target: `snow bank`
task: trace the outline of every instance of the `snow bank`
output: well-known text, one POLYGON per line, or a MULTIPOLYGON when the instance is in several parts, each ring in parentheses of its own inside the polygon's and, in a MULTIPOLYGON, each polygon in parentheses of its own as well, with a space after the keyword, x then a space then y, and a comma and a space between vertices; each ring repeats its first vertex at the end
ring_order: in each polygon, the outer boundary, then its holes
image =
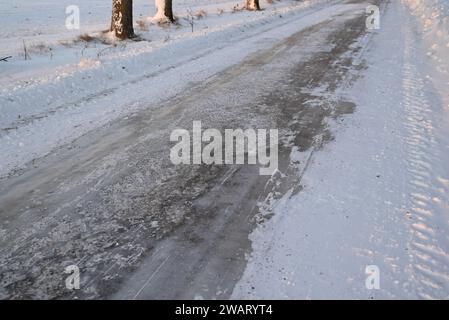
POLYGON ((411 11, 418 19, 421 25, 425 41, 429 46, 428 55, 435 59, 440 70, 449 75, 449 0, 402 0, 409 7, 411 11))

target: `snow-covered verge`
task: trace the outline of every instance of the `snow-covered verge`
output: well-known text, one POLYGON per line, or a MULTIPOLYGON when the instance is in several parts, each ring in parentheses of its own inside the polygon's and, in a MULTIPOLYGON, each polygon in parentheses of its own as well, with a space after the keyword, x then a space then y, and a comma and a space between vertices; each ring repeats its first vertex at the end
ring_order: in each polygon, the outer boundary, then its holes
POLYGON ((135 1, 136 30, 141 40, 119 43, 94 40, 79 35, 95 36, 108 25, 110 17, 109 1, 48 1, 42 4, 19 1, 0 3, 2 25, 0 37, 1 44, 0 56, 13 56, 6 62, 0 62, 0 176, 5 176, 13 170, 21 168, 34 159, 44 155, 89 131, 142 108, 156 107, 159 102, 173 96, 193 83, 201 81, 242 60, 246 55, 273 44, 280 36, 262 37, 263 33, 284 25, 318 6, 323 6, 336 1, 324 0, 286 1, 270 3, 262 1, 262 5, 266 10, 259 12, 235 10, 236 1, 188 0, 176 2, 174 10, 180 21, 180 26, 162 27, 151 24, 149 18, 154 12, 151 1, 135 1), (70 4, 78 4, 81 11, 81 30, 74 32, 64 28, 65 7, 70 4), (184 19, 190 14, 195 14, 193 33, 190 26, 184 19), (25 60, 24 43, 30 58, 25 60), (48 17, 36 14, 47 10, 48 17), (200 17, 196 15, 200 10, 204 10, 200 17), (227 54, 222 53, 223 48, 228 48, 227 54))
POLYGON ((446 81, 449 77, 449 0, 402 0, 410 9, 411 13, 416 17, 419 22, 421 31, 425 40, 425 44, 427 48, 427 53, 430 58, 434 60, 436 67, 436 71, 441 74, 441 78, 438 74, 435 84, 442 90, 444 91, 449 105, 449 82, 446 81))
MULTIPOLYGON (((382 27, 374 36, 367 48, 366 62, 368 67, 363 77, 350 88, 343 89, 341 94, 357 105, 356 112, 339 122, 330 121, 329 125, 335 133, 335 141, 312 154, 293 154, 291 158, 309 166, 301 178, 302 189, 299 193, 289 192, 273 205, 274 216, 268 221, 258 226, 252 234, 253 250, 243 276, 233 291, 233 298, 303 299, 447 299, 449 295, 449 139, 448 105, 442 91, 435 87, 434 71, 441 65, 428 57, 424 39, 417 30, 421 28, 403 1, 390 1, 386 11, 382 15, 382 27), (367 266, 378 266, 381 288, 375 289, 366 286, 367 266)), ((421 9, 431 1, 423 0, 421 9)), ((447 63, 449 55, 441 61, 447 63)))
POLYGON ((426 40, 430 46, 428 54, 433 56, 437 55, 437 63, 444 64, 447 68, 448 64, 449 48, 449 0, 404 0, 402 1, 409 6, 413 14, 417 16, 421 25, 426 40))

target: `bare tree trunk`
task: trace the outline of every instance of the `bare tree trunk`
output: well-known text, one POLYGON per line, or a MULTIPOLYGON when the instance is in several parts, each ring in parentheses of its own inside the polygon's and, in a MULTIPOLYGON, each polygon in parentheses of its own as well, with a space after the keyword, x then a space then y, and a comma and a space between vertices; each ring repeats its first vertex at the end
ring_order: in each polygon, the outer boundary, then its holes
POLYGON ((246 9, 249 10, 256 11, 260 10, 259 0, 246 0, 246 9))
POLYGON ((133 11, 132 0, 113 0, 112 11, 112 15, 111 26, 110 31, 114 32, 115 36, 120 39, 126 39, 134 37, 133 20, 133 11))
POLYGON ((156 14, 155 19, 162 23, 165 22, 169 22, 173 23, 175 21, 174 18, 172 7, 172 0, 155 0, 155 5, 157 10, 156 14))

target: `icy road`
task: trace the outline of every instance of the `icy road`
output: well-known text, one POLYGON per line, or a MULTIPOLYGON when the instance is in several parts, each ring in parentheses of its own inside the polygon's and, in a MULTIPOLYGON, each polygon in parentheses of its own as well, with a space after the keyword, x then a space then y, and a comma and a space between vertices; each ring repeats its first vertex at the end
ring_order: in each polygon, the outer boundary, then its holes
MULTIPOLYGON (((200 23, 212 25, 191 35, 168 31, 164 41, 135 43, 126 48, 116 48, 97 60, 54 53, 54 58, 42 77, 44 57, 27 62, 10 61, 0 64, 2 89, 0 99, 0 299, 42 298, 177 299, 243 298, 298 299, 342 298, 347 299, 449 298, 449 56, 443 55, 449 47, 449 39, 437 31, 435 39, 430 34, 428 16, 438 19, 417 0, 325 1, 285 2, 258 13, 238 13, 208 18, 200 23), (191 130, 193 121, 201 121, 204 128, 279 128, 279 170, 271 177, 260 176, 257 165, 173 165, 170 161, 170 134, 176 127, 191 130), (381 8, 381 29, 368 31, 366 9, 371 3, 381 8), (66 266, 76 266, 80 272, 80 290, 66 288, 66 266), (379 289, 366 287, 367 266, 375 266, 379 272, 379 289)), ((448 5, 438 7, 442 19, 449 14, 448 5)), ((85 56, 96 55, 95 49, 86 47, 85 56)))

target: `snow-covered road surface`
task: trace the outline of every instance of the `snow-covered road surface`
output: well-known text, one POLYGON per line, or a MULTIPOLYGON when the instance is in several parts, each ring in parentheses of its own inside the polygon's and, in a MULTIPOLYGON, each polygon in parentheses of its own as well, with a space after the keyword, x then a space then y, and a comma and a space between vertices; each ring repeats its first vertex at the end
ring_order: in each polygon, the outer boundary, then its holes
MULTIPOLYGON (((247 55, 269 47, 298 28, 294 24, 300 16, 328 5, 330 0, 284 1, 259 13, 243 12, 230 13, 234 2, 217 3, 209 12, 209 16, 195 22, 195 28, 193 34, 183 21, 182 13, 192 6, 188 0, 179 10, 182 27, 161 28, 153 25, 148 27, 149 31, 136 31, 145 40, 115 45, 94 42, 73 41, 77 38, 59 24, 52 30, 43 29, 26 41, 31 60, 24 61, 17 46, 23 46, 20 35, 6 27, 1 41, 5 44, 1 56, 15 56, 11 62, 1 64, 0 91, 0 177, 13 173, 28 166, 33 159, 38 158, 92 130, 103 126, 111 121, 125 117, 131 113, 150 108, 180 93, 193 83, 200 83, 242 60, 247 55), (215 6, 226 9, 226 14, 217 15, 215 6)), ((104 25, 107 25, 108 3, 101 1, 99 12, 103 12, 104 25)), ((148 12, 147 1, 141 0, 136 5, 138 12, 148 12)), ((65 1, 57 5, 58 11, 64 8, 65 1)), ((87 24, 87 32, 98 25, 87 24)), ((40 26, 32 17, 30 25, 40 26)), ((92 6, 89 0, 80 9, 92 6)), ((2 3, 6 10, 14 5, 2 3)), ((208 3, 213 0, 205 0, 199 3, 208 3)), ((47 10, 57 10, 52 6, 47 10)), ((56 11, 50 16, 58 16, 56 11)), ((15 15, 7 15, 8 20, 15 15)), ((299 28, 305 25, 300 23, 299 28)))
MULTIPOLYGON (((1 92, 2 126, 0 164, 0 285, 0 298, 109 298, 120 299, 173 298, 337 298, 360 299, 387 298, 447 298, 449 294, 449 95, 444 82, 449 80, 444 64, 436 64, 445 47, 432 45, 433 54, 427 54, 431 37, 422 37, 423 28, 415 0, 373 1, 382 6, 382 29, 368 32, 365 26, 367 1, 350 0, 276 4, 275 10, 229 18, 227 28, 214 19, 210 20, 212 32, 198 33, 188 37, 175 30, 173 43, 131 44, 132 48, 114 51, 99 63, 71 66, 70 56, 35 82, 23 83, 33 68, 20 74, 8 69, 1 81, 8 87, 1 92), (208 128, 278 128, 280 132, 280 171, 270 178, 259 176, 257 166, 175 166, 169 162, 170 132, 176 128, 189 129, 199 119, 208 128), (64 267, 77 264, 81 272, 81 290, 73 292, 66 289, 64 267), (379 266, 381 290, 367 290, 365 268, 369 265, 379 266)), ((93 57, 99 48, 91 48, 93 57)))
POLYGON ((447 86, 440 92, 442 78, 448 81, 448 73, 439 74, 431 60, 426 54, 430 47, 421 39, 420 24, 410 14, 406 1, 389 1, 383 16, 381 30, 373 37, 364 56, 368 69, 351 89, 345 90, 345 96, 357 105, 357 112, 335 128, 336 140, 314 154, 312 162, 302 179, 303 190, 295 196, 287 194, 275 205, 273 218, 254 232, 251 237, 254 251, 243 277, 234 291, 233 298, 370 299, 420 299, 424 298, 447 299, 449 294, 449 91, 447 86), (380 275, 380 290, 367 290, 365 268, 371 265, 379 266, 380 275))

